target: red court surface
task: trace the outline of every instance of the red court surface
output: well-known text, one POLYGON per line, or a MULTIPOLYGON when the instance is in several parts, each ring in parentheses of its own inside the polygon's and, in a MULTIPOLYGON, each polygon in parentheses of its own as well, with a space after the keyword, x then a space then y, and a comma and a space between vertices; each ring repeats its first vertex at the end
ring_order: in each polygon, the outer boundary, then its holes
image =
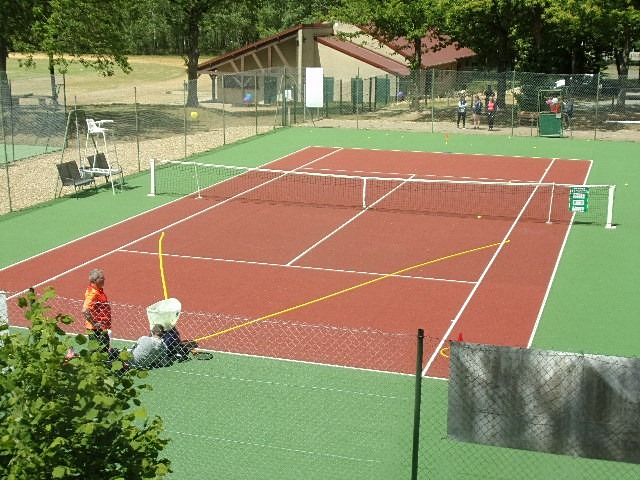
MULTIPOLYGON (((529 344, 570 225, 568 208, 566 221, 554 222, 526 219, 527 202, 515 205, 520 215, 480 218, 473 215, 437 215, 395 210, 373 210, 351 207, 332 207, 291 202, 223 201, 205 197, 182 199, 0 271, 0 288, 12 293, 52 285, 60 297, 81 299, 92 267, 104 269, 107 279, 105 290, 114 304, 142 306, 137 324, 119 327, 115 308, 113 337, 135 339, 149 329, 143 308, 163 298, 158 252, 161 231, 165 233, 161 246, 168 294, 182 301, 183 311, 221 313, 253 320, 300 305, 306 305, 278 315, 278 320, 384 332, 415 334, 420 327, 431 340, 425 353, 425 375, 443 377, 448 373, 447 359, 439 351, 462 333, 464 341, 525 347, 529 344), (318 302, 313 301, 346 289, 350 290, 318 302), (385 276, 420 264, 425 264, 394 276, 385 276), (352 289, 377 277, 382 280, 352 289)), ((310 147, 269 164, 267 168, 387 177, 583 184, 587 177, 591 162, 574 160, 310 147)), ((261 343, 259 332, 269 325, 256 323, 240 328, 244 342, 235 349, 240 353, 279 356, 261 343), (246 346, 252 331, 256 332, 254 345, 246 346)), ((204 320, 180 325, 190 338, 203 338, 215 333, 211 322, 204 320)), ((202 340, 202 347, 217 349, 220 336, 202 340)), ((225 335, 225 350, 233 349, 233 336, 241 333, 236 331, 225 335)), ((409 362, 397 370, 409 374, 416 367, 409 362)), ((363 360, 354 366, 377 369, 363 360)), ((301 349, 299 359, 309 358, 301 349)))

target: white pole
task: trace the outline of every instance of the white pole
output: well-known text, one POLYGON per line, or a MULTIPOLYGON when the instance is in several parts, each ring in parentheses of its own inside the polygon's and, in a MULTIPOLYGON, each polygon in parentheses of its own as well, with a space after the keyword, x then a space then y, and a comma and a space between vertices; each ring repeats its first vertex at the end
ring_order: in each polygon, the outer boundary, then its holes
POLYGON ((610 229, 614 229, 617 227, 613 223, 613 209, 615 190, 615 185, 610 185, 609 188, 608 202, 607 213, 607 222, 605 228, 610 229))
POLYGON ((155 196, 155 159, 151 158, 153 159, 150 159, 150 193, 146 196, 155 196))
MULTIPOLYGON (((0 290, 0 324, 8 324, 8 312, 6 296, 6 292, 0 290)), ((4 330, 1 334, 8 334, 8 330, 4 330)))
POLYGON ((199 179, 198 168, 197 163, 194 162, 194 170, 196 182, 197 191, 198 195, 197 198, 199 199, 203 198, 201 196, 201 189, 199 179))
POLYGON ((362 204, 363 209, 365 209, 367 208, 366 201, 366 195, 367 183, 367 179, 366 176, 363 180, 362 202, 362 204))

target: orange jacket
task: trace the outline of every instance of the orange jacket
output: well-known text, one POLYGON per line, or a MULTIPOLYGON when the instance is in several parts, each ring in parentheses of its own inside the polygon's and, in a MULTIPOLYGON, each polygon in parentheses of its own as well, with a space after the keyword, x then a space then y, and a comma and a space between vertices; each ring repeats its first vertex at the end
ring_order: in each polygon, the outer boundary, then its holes
MULTIPOLYGON (((111 328, 111 309, 103 289, 99 288, 92 284, 87 287, 85 294, 85 298, 83 306, 83 312, 88 311, 91 315, 94 322, 100 322, 101 324, 100 328, 103 330, 107 330, 111 328)), ((94 329, 94 325, 86 319, 85 324, 87 329, 92 330, 94 329)))

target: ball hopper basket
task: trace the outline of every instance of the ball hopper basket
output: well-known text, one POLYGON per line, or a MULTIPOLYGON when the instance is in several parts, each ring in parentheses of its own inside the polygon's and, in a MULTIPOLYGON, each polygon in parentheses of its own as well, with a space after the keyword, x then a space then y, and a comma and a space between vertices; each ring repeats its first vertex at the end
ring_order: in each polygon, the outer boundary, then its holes
POLYGON ((169 298, 155 303, 147 308, 147 315, 149 322, 150 328, 157 324, 162 325, 167 330, 173 328, 176 324, 181 313, 181 305, 180 301, 174 298, 169 298))

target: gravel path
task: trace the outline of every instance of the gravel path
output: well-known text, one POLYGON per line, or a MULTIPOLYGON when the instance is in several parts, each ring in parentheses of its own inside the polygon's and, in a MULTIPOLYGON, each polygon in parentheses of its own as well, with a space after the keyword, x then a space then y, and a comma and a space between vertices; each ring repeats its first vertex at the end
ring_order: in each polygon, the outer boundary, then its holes
MULTIPOLYGON (((68 149, 62 154, 58 152, 33 157, 6 164, 6 168, 0 169, 0 215, 13 211, 24 209, 55 198, 59 190, 59 185, 56 164, 62 161, 74 160, 80 164, 75 151, 68 149), (10 189, 11 205, 5 192, 10 189), (7 186, 7 169, 9 173, 10 182, 7 186)), ((184 159, 185 149, 185 137, 181 135, 173 137, 139 142, 140 161, 138 158, 138 144, 134 142, 118 142, 117 147, 118 162, 126 175, 149 169, 149 160, 153 158, 175 160, 184 159)), ((326 127, 356 129, 414 131, 429 133, 452 133, 459 132, 451 122, 436 123, 417 121, 410 113, 405 118, 381 119, 329 119, 317 120, 312 124, 318 127, 326 127)), ((190 155, 210 150, 255 135, 255 127, 227 127, 224 137, 221 129, 202 133, 192 134, 186 137, 186 154, 190 155)), ((598 140, 635 141, 640 140, 640 125, 633 125, 627 128, 609 131, 597 131, 598 140)), ((468 129, 464 130, 464 134, 481 135, 504 135, 525 136, 536 135, 536 131, 528 127, 503 127, 490 133, 485 129, 478 130, 468 129)), ((594 131, 565 131, 565 135, 580 139, 594 139, 594 131)), ((63 187, 62 195, 73 193, 73 187, 63 187)), ((264 127, 259 133, 270 131, 273 127, 264 127)))

